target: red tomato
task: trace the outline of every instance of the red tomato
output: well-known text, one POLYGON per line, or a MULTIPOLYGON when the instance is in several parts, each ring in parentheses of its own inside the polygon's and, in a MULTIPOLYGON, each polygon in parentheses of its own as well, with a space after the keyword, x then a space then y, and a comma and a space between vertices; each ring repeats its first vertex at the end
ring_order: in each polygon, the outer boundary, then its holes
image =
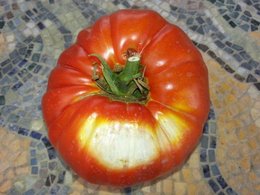
MULTIPOLYGON (((184 163, 196 146, 202 133, 202 129, 207 117, 209 109, 209 94, 207 69, 199 52, 184 32, 176 26, 169 23, 154 11, 146 10, 121 10, 110 15, 101 17, 94 25, 81 31, 78 36, 76 43, 62 53, 57 63, 49 78, 48 88, 42 102, 43 114, 48 130, 50 140, 64 161, 80 176, 92 183, 125 187, 152 180, 177 169, 184 163), (92 78, 95 71, 101 77, 105 77, 104 69, 96 57, 88 54, 99 54, 113 70, 116 64, 124 65, 129 58, 125 55, 138 55, 141 59, 141 65, 143 69, 144 78, 140 78, 148 87, 139 83, 138 91, 143 87, 146 92, 144 101, 124 99, 125 95, 118 99, 100 88, 92 78), (93 62, 98 62, 98 67, 94 69, 93 62)), ((121 91, 116 73, 111 73, 116 80, 115 84, 121 91)), ((128 84, 124 83, 124 90, 128 90, 128 84)), ((138 97, 142 92, 136 92, 138 97)), ((133 86, 133 77, 130 81, 133 86)))

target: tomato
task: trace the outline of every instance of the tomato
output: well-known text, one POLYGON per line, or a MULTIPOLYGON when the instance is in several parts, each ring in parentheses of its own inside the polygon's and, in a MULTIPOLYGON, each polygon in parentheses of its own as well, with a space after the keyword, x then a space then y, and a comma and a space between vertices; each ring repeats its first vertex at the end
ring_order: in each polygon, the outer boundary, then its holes
POLYGON ((98 184, 125 187, 152 180, 178 169, 187 159, 198 143, 209 111, 209 94, 207 69, 199 52, 184 32, 178 27, 169 23, 156 12, 149 10, 121 10, 109 15, 101 17, 96 23, 80 32, 75 43, 63 52, 59 58, 56 66, 50 74, 47 90, 42 101, 43 116, 47 126, 49 139, 64 161, 80 176, 90 182, 98 184))

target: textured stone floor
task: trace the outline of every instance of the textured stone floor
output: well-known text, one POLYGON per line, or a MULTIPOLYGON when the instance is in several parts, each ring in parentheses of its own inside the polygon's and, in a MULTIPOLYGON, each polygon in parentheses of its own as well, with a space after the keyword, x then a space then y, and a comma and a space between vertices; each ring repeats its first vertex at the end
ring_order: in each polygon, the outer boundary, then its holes
POLYGON ((135 195, 201 194, 227 194, 260 194, 260 62, 260 0, 206 0, 202 1, 190 0, 157 0, 147 1, 113 0, 109 1, 93 0, 86 1, 82 0, 0 0, 0 149, 0 194, 23 194, 27 195, 38 194, 131 194, 135 195), (46 89, 48 76, 61 52, 72 44, 78 32, 83 28, 90 25, 102 15, 124 8, 146 8, 156 10, 169 21, 181 27, 190 37, 201 52, 209 70, 211 109, 200 143, 188 161, 181 170, 166 178, 147 185, 119 190, 90 184, 82 180, 72 173, 61 161, 49 141, 41 113, 41 98, 46 89))

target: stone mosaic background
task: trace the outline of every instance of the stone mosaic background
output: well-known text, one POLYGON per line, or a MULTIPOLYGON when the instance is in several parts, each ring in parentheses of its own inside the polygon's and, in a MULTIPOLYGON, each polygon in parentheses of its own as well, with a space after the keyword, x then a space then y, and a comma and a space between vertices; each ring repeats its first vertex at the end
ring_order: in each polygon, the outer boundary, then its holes
POLYGON ((93 0, 86 1, 82 0, 0 0, 0 148, 0 194, 22 194, 26 195, 41 194, 131 194, 135 195, 202 194, 217 194, 221 195, 246 194, 260 194, 260 54, 260 0, 206 0, 202 1, 190 0, 164 0, 141 1, 113 0, 109 1, 93 0), (48 75, 55 65, 59 54, 73 42, 79 30, 91 24, 102 15, 124 8, 149 8, 157 11, 171 22, 180 26, 190 37, 201 52, 207 65, 209 72, 211 100, 212 104, 207 124, 205 126, 201 142, 188 161, 181 170, 166 178, 147 185, 119 190, 101 186, 93 185, 83 181, 71 172, 58 157, 54 149, 49 142, 41 114, 41 99, 46 87, 48 75))

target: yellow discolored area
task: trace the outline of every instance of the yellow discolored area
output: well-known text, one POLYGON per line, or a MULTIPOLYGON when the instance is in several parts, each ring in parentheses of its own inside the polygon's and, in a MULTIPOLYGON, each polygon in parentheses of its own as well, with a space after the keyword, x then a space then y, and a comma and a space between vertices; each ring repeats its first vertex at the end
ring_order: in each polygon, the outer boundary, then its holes
POLYGON ((91 138, 93 134, 93 132, 97 123, 97 115, 98 114, 94 113, 90 115, 85 121, 79 131, 78 136, 78 141, 79 145, 83 148, 88 143, 91 138))
MULTIPOLYGON (((162 135, 163 133, 167 138, 167 140, 169 140, 168 144, 170 144, 174 146, 175 148, 179 148, 180 147, 182 142, 181 141, 183 138, 185 133, 189 128, 187 121, 186 121, 180 117, 169 112, 165 113, 159 112, 157 112, 156 117, 159 127, 160 125, 159 131, 162 131, 162 135)), ((164 144, 167 144, 167 142, 164 142, 164 144)))

